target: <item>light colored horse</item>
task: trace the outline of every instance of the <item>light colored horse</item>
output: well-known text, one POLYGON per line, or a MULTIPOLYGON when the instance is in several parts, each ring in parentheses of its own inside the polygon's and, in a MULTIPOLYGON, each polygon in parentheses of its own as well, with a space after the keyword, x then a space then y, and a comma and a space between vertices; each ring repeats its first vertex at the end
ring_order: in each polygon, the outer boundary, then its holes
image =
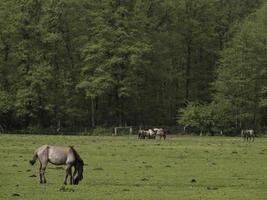
POLYGON ((164 141, 166 139, 167 131, 162 128, 154 128, 153 130, 157 133, 155 134, 161 138, 159 139, 164 138, 164 141))
POLYGON ((67 179, 69 175, 70 177, 70 184, 73 184, 78 185, 79 181, 83 180, 83 167, 84 163, 82 159, 81 159, 79 155, 73 147, 52 146, 50 145, 43 145, 36 150, 34 154, 33 159, 29 161, 32 166, 36 161, 38 159, 40 163, 39 173, 40 179, 40 183, 46 183, 45 172, 48 162, 49 162, 55 165, 66 165, 66 174, 64 184, 67 184, 67 179), (74 171, 72 174, 72 167, 74 167, 74 171))
POLYGON ((249 141, 254 141, 255 137, 255 133, 254 130, 250 129, 246 130, 241 130, 241 137, 245 138, 244 139, 244 140, 249 141))
POLYGON ((155 139, 156 137, 156 133, 151 129, 150 128, 147 132, 149 140, 150 139, 155 139))

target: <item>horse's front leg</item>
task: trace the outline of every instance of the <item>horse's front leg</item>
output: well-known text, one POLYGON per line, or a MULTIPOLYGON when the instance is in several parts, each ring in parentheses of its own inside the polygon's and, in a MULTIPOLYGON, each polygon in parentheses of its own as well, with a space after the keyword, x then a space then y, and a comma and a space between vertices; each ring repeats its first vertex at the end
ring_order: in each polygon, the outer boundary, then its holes
POLYGON ((75 167, 74 166, 74 171, 72 175, 72 183, 74 183, 74 176, 76 175, 77 171, 75 167))
POLYGON ((72 169, 71 166, 69 170, 70 180, 70 185, 74 184, 73 183, 73 177, 72 173, 72 169))
POLYGON ((73 180, 72 175, 72 171, 71 167, 73 167, 71 165, 67 165, 66 168, 66 174, 64 183, 66 186, 67 182, 67 179, 69 175, 70 177, 70 184, 72 184, 72 178, 73 180))
POLYGON ((64 182, 65 186, 67 184, 67 180, 69 173, 69 168, 71 167, 67 166, 66 169, 66 174, 64 182))

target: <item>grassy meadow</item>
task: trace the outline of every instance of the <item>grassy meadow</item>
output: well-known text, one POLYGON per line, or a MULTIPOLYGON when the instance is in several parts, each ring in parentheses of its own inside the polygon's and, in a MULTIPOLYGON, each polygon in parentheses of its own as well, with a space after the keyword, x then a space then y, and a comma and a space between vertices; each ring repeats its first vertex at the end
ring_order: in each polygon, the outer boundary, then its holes
POLYGON ((255 143, 246 143, 239 138, 225 137, 192 137, 186 136, 169 138, 165 141, 155 140, 139 140, 133 136, 117 137, 107 136, 103 137, 91 136, 57 136, 35 135, 0 135, 0 199, 55 200, 80 199, 106 200, 180 200, 252 200, 267 199, 267 138, 256 138, 255 143), (47 184, 43 185, 39 184, 38 170, 39 162, 32 166, 28 162, 36 148, 43 144, 64 145, 73 145, 81 156, 85 163, 84 174, 84 180, 77 186, 63 185, 65 174, 63 167, 56 166, 49 164, 46 172, 47 184))

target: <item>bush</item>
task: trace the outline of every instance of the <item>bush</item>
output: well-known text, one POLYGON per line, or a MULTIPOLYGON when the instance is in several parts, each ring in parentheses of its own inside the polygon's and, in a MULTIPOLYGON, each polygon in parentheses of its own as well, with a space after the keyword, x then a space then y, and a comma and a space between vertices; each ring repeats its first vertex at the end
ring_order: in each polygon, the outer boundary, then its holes
POLYGON ((207 105, 195 103, 190 102, 186 107, 179 110, 179 115, 180 115, 177 121, 177 123, 182 125, 187 128, 190 128, 197 129, 200 133, 205 132, 211 133, 212 131, 212 126, 214 125, 213 112, 211 105, 207 105))

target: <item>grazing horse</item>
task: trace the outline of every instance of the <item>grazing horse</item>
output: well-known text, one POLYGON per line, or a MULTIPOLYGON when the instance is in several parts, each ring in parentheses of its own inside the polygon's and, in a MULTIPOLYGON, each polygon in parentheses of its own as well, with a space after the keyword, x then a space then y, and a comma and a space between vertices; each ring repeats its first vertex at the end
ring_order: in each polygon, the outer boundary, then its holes
POLYGON ((244 139, 244 140, 249 141, 254 141, 255 137, 255 133, 254 130, 250 129, 251 130, 241 130, 241 137, 245 138, 244 139))
POLYGON ((149 132, 144 130, 139 130, 138 133, 138 139, 144 139, 149 138, 149 132))
POLYGON ((162 128, 154 128, 153 130, 155 131, 157 136, 160 136, 160 140, 162 138, 164 138, 164 141, 166 139, 167 131, 162 128))
POLYGON ((69 175, 70 177, 70 184, 78 185, 79 181, 83 180, 83 168, 84 162, 76 151, 72 146, 68 147, 56 146, 47 145, 43 145, 36 150, 34 154, 33 159, 29 161, 31 165, 35 165, 34 164, 38 158, 40 164, 39 173, 40 179, 40 183, 46 183, 45 172, 48 162, 49 162, 55 165, 66 165, 66 174, 64 184, 67 184, 67 179, 69 175), (74 171, 72 174, 72 167, 74 167, 74 171))
POLYGON ((138 139, 145 139, 147 136, 147 134, 145 130, 139 130, 138 133, 138 139))
POLYGON ((150 139, 156 139, 156 133, 151 129, 150 128, 147 132, 149 140, 150 139))
POLYGON ((138 139, 145 139, 146 138, 151 139, 155 139, 156 137, 156 133, 151 129, 147 130, 139 130, 138 133, 138 139))

